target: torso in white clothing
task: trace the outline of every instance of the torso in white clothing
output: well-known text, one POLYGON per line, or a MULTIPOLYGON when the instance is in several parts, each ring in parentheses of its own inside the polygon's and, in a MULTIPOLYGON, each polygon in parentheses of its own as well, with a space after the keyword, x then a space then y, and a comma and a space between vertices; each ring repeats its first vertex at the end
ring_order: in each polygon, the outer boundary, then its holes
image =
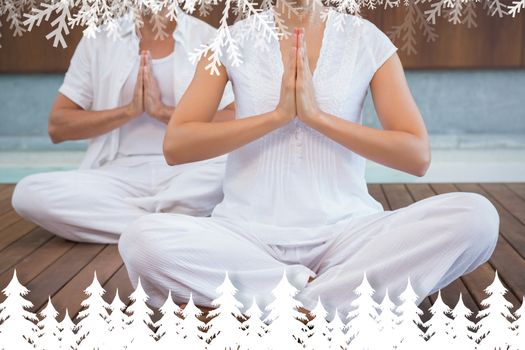
MULTIPOLYGON (((383 211, 383 207, 368 194, 365 179, 365 159, 297 120, 230 153, 228 159, 224 184, 224 200, 214 209, 213 216, 246 221, 263 240, 281 243, 295 239, 316 241, 323 229, 332 234, 334 226, 343 227, 353 217, 383 211)), ((350 15, 342 15, 330 10, 316 69, 313 78, 318 105, 323 111, 357 123, 362 123, 362 110, 368 87, 375 70, 397 49, 388 38, 370 22, 350 15), (345 16, 345 31, 338 31, 334 24, 337 16, 345 16)), ((253 47, 255 40, 246 40, 242 46, 243 64, 233 67, 226 59, 224 63, 233 86, 237 110, 237 119, 272 111, 278 103, 283 69, 278 40, 271 41, 269 51, 262 56, 258 48, 253 47)), ((232 28, 233 34, 242 29, 242 21, 232 28)), ((271 12, 266 13, 273 19, 271 12)))
MULTIPOLYGON (((143 114, 122 126, 120 132, 118 156, 153 155, 162 155, 162 148, 163 140, 166 128, 166 124, 150 116, 148 113, 144 112, 143 114)), ((164 104, 172 107, 176 105, 174 89, 174 66, 177 64, 183 65, 175 54, 176 50, 169 55, 158 59, 152 59, 152 71, 161 92, 161 99, 164 104)), ((141 57, 137 55, 135 61, 134 66, 122 89, 121 96, 122 105, 132 102, 141 57)))

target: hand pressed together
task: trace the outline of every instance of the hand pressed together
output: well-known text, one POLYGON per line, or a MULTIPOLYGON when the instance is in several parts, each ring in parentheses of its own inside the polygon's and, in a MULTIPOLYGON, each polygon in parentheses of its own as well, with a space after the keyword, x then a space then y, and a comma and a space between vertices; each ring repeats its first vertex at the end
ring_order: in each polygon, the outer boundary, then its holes
POLYGON ((151 61, 152 59, 149 51, 143 51, 140 55, 140 64, 137 76, 137 79, 132 100, 128 106, 128 110, 132 116, 138 116, 145 112, 155 119, 162 120, 166 112, 167 108, 163 103, 161 99, 161 92, 158 83, 153 74, 152 70, 151 61))
POLYGON ((276 109, 280 119, 283 123, 287 123, 297 117, 303 122, 308 123, 319 117, 321 112, 316 101, 315 91, 313 83, 313 76, 310 68, 303 29, 301 28, 295 30, 296 40, 296 45, 290 49, 284 68, 280 96, 280 100, 276 109))

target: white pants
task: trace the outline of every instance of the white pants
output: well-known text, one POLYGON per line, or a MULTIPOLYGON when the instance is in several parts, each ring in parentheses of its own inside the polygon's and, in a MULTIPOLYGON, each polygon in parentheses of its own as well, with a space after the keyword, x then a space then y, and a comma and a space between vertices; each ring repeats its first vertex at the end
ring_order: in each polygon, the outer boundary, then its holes
POLYGON ((242 223, 213 217, 199 218, 174 214, 155 214, 144 216, 125 229, 119 244, 119 249, 128 270, 132 284, 136 286, 139 275, 152 305, 159 307, 164 301, 170 289, 177 303, 186 302, 191 291, 196 304, 211 307, 210 301, 217 297, 216 289, 222 282, 227 271, 232 282, 239 290, 236 298, 248 308, 254 295, 262 308, 273 300, 271 291, 279 282, 285 269, 290 282, 300 291, 297 297, 307 309, 312 310, 319 295, 330 314, 337 307, 345 318, 354 296, 353 290, 361 283, 365 270, 370 284, 376 289, 375 300, 380 303, 387 287, 395 303, 405 287, 409 276, 420 302, 428 295, 443 287, 487 261, 495 248, 499 229, 499 216, 491 202, 480 194, 456 192, 439 195, 422 200, 400 209, 355 218, 344 231, 323 243, 311 245, 275 245, 262 243, 255 235, 246 234, 242 223), (310 276, 317 278, 307 285, 310 276))
POLYGON ((117 243, 120 235, 127 225, 142 216, 154 212, 171 212, 205 216, 210 214, 216 204, 222 200, 222 182, 226 158, 222 157, 207 161, 169 167, 162 156, 137 156, 118 158, 96 169, 66 171, 37 174, 26 177, 17 184, 13 196, 12 203, 14 208, 19 215, 66 239, 83 242, 102 243, 117 243))

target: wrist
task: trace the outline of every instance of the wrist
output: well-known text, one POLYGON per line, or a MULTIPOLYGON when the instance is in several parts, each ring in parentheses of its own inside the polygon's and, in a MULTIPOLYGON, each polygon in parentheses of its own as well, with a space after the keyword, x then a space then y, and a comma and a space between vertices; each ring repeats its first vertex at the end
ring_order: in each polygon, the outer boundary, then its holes
POLYGON ((287 124, 292 120, 294 119, 294 117, 290 117, 289 113, 285 112, 285 111, 278 107, 273 111, 271 112, 271 116, 274 124, 276 128, 282 127, 283 126, 287 124))
POLYGON ((161 103, 159 107, 158 107, 153 115, 154 118, 160 121, 165 123, 169 122, 169 120, 174 109, 170 107, 162 103, 161 103))
POLYGON ((328 114, 327 114, 320 110, 316 110, 315 112, 309 113, 303 121, 309 126, 314 129, 318 130, 318 131, 324 127, 328 121, 328 114))
POLYGON ((132 103, 131 103, 124 107, 124 108, 122 113, 125 119, 128 120, 132 119, 139 115, 139 113, 137 113, 136 109, 132 103))

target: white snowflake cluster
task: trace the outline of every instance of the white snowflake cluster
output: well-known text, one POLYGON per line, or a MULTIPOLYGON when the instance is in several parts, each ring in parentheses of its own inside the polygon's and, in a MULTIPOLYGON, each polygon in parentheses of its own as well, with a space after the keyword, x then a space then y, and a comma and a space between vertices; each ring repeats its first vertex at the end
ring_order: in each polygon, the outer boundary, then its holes
POLYGON ((362 284, 355 289, 356 298, 351 302, 352 310, 346 315, 347 323, 343 322, 336 308, 334 316, 329 322, 326 318, 328 314, 319 297, 316 307, 307 316, 301 311, 302 303, 294 298, 299 291, 289 283, 285 273, 272 293, 275 298, 265 309, 269 314, 262 320, 263 313, 254 298, 250 307, 243 313, 243 305, 234 297, 237 291, 226 274, 224 281, 216 290, 219 296, 211 303, 214 307, 207 315, 207 322, 203 322, 203 312, 194 304, 192 295, 183 309, 174 303, 170 292, 160 311, 163 316, 154 324, 151 319, 153 312, 146 303, 148 298, 139 281, 136 289, 130 296, 132 304, 128 307, 122 302, 117 291, 112 302, 108 305, 102 297, 105 292, 95 276, 92 283, 85 291, 87 298, 81 303, 84 308, 78 315, 79 322, 75 326, 67 311, 61 323, 56 320, 58 314, 49 298, 47 305, 40 313, 40 320, 29 310, 33 304, 24 298, 29 291, 18 281, 15 270, 12 280, 3 291, 7 299, 0 305, 0 349, 189 349, 246 349, 259 350, 266 349, 442 349, 446 347, 454 349, 525 349, 525 302, 512 314, 513 305, 504 297, 506 290, 496 275, 493 283, 485 289, 488 297, 481 302, 485 308, 476 315, 480 319, 476 324, 468 319, 473 313, 464 304, 461 296, 452 311, 443 301, 440 292, 430 310, 432 317, 424 324, 420 317, 424 312, 415 304, 417 297, 409 280, 397 307, 391 300, 387 292, 381 303, 376 303, 373 298, 374 291, 364 274, 362 284))
MULTIPOLYGON (((253 17, 251 29, 261 38, 261 43, 269 37, 287 37, 290 33, 284 22, 282 15, 298 14, 295 0, 108 0, 0 0, 0 27, 2 27, 1 17, 6 19, 14 36, 19 36, 46 21, 51 21, 52 31, 45 36, 56 46, 67 47, 65 38, 73 27, 80 26, 84 28, 84 34, 92 37, 102 31, 113 37, 118 37, 119 21, 123 18, 132 17, 138 26, 142 24, 141 14, 146 12, 152 14, 157 37, 163 37, 167 35, 164 31, 166 20, 174 20, 179 9, 191 14, 198 12, 199 16, 204 17, 210 14, 214 6, 222 6, 223 10, 215 38, 206 46, 198 49, 193 58, 197 59, 207 54, 211 55, 208 69, 216 75, 224 49, 234 64, 243 63, 239 48, 240 42, 252 33, 243 33, 242 38, 234 38, 231 34, 229 27, 232 23, 242 19, 253 17), (275 25, 271 26, 261 13, 271 8, 275 9, 275 25)), ((315 6, 331 7, 342 13, 359 15, 362 8, 373 10, 380 8, 386 9, 403 6, 407 9, 402 23, 394 26, 387 32, 391 39, 401 41, 400 48, 408 54, 416 54, 416 30, 422 30, 427 41, 435 41, 438 37, 435 28, 437 18, 442 17, 452 24, 466 24, 469 28, 476 27, 476 7, 480 5, 487 15, 502 17, 506 15, 516 17, 525 7, 525 0, 514 0, 508 5, 501 0, 311 0, 315 6)), ((326 12, 321 12, 321 19, 326 19, 326 12)))

